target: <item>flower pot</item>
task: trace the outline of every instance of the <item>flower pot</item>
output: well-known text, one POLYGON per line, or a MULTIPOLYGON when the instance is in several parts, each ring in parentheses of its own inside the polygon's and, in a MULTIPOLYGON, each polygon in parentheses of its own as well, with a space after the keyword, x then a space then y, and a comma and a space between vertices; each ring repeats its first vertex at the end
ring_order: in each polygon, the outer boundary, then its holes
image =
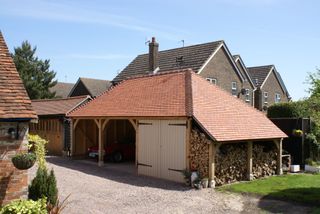
POLYGON ((201 183, 203 188, 208 188, 208 186, 209 182, 207 178, 203 179, 202 179, 201 183))
POLYGON ((213 179, 211 180, 210 180, 209 184, 209 188, 215 188, 215 180, 213 179))
POLYGON ((25 154, 20 154, 16 155, 12 158, 12 162, 15 167, 20 170, 25 170, 31 168, 34 164, 36 160, 36 155, 33 153, 23 153, 25 154))

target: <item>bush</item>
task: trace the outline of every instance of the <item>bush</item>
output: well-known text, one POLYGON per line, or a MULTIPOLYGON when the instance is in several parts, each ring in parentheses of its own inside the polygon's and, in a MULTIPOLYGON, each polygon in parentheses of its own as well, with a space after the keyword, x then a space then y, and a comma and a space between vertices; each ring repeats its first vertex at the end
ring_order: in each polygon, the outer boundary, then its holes
POLYGON ((56 204, 58 192, 56 183, 56 179, 53 171, 52 169, 49 176, 48 173, 47 169, 43 169, 39 167, 37 171, 36 177, 33 179, 31 184, 29 187, 29 199, 36 200, 46 197, 48 201, 48 203, 53 205, 56 204))
POLYGON ((267 112, 267 116, 270 118, 291 118, 304 117, 306 116, 304 110, 304 102, 302 101, 297 101, 299 102, 295 102, 281 103, 275 104, 269 107, 267 112))
POLYGON ((30 200, 17 200, 13 201, 5 206, 1 209, 0 214, 12 214, 16 213, 23 214, 47 214, 46 202, 46 198, 42 198, 36 201, 30 200))

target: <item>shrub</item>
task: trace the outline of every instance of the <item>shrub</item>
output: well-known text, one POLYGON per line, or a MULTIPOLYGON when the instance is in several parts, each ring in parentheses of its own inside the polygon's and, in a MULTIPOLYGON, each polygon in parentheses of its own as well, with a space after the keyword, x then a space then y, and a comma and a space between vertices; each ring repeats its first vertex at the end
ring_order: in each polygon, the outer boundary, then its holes
POLYGON ((267 116, 270 118, 290 118, 303 117, 303 103, 301 102, 289 102, 287 103, 281 103, 275 104, 269 107, 267 112, 267 116))
POLYGON ((33 135, 29 134, 28 137, 29 141, 31 145, 31 148, 29 149, 33 150, 36 155, 39 168, 45 169, 46 167, 46 162, 45 158, 46 152, 45 146, 48 142, 48 141, 44 139, 37 135, 33 135))
POLYGON ((17 200, 13 201, 5 206, 1 209, 0 214, 11 214, 15 213, 24 214, 47 214, 46 202, 46 198, 42 198, 36 201, 30 200, 17 200))
POLYGON ((29 199, 36 200, 46 197, 48 201, 49 204, 56 204, 58 192, 56 183, 56 179, 53 171, 52 169, 49 176, 48 173, 47 169, 43 169, 39 167, 37 171, 36 177, 33 179, 31 184, 29 187, 29 199))

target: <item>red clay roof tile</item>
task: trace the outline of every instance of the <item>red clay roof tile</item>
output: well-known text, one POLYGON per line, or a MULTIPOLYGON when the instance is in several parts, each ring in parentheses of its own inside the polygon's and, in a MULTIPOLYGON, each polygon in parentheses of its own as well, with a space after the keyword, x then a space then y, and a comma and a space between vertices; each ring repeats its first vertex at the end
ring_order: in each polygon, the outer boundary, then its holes
POLYGON ((220 142, 229 141, 271 139, 288 137, 265 116, 265 115, 219 88, 209 83, 191 70, 188 69, 179 71, 149 75, 142 77, 129 79, 121 83, 87 104, 72 112, 67 116, 80 118, 83 117, 193 117, 206 131, 212 138, 220 142))
POLYGON ((28 119, 36 119, 37 117, 36 113, 32 110, 31 102, 29 98, 11 57, 4 39, 0 31, 0 119, 21 119, 19 118, 28 119))

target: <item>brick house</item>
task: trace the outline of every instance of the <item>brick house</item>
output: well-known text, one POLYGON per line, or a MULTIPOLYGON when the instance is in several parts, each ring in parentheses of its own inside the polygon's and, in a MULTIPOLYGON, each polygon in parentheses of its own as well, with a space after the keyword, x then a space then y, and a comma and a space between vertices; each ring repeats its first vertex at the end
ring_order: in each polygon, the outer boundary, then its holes
POLYGON ((252 105, 254 104, 252 100, 254 87, 250 82, 246 76, 242 74, 227 46, 224 41, 218 41, 207 43, 160 51, 158 51, 159 45, 153 37, 151 42, 149 44, 149 53, 145 54, 139 55, 125 68, 112 80, 113 84, 117 84, 121 81, 133 76, 149 74, 153 74, 164 71, 170 70, 191 68, 195 72, 212 83, 219 86, 226 91, 252 105), (245 92, 250 94, 246 96, 245 92))
POLYGON ((37 114, 32 110, 31 102, 29 98, 11 57, 1 32, 0 33, 0 206, 9 202, 12 200, 27 197, 28 177, 27 170, 17 170, 12 164, 11 159, 14 155, 20 152, 26 152, 28 143, 27 136, 30 121, 37 119, 37 114))
POLYGON ((248 71, 250 76, 256 87, 254 95, 254 106, 261 111, 266 111, 268 107, 273 104, 283 102, 287 102, 290 100, 290 96, 280 75, 276 69, 274 65, 264 65, 266 66, 248 67, 248 71))

